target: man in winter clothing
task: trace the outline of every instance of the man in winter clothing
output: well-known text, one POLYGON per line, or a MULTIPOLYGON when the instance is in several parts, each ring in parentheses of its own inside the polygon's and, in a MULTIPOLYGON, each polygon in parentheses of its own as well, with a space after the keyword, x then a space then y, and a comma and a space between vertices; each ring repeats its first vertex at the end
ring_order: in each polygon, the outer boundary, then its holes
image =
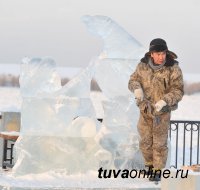
MULTIPOLYGON (((181 100, 184 93, 183 88, 183 79, 182 72, 176 60, 177 57, 175 53, 169 51, 166 42, 162 39, 158 38, 151 41, 150 44, 149 50, 141 60, 137 67, 135 71, 130 77, 129 84, 128 83, 129 90, 133 92, 136 99, 137 104, 140 110, 140 116, 138 124, 138 130, 141 138, 140 141, 140 149, 143 155, 145 162, 145 166, 156 170, 160 170, 165 167, 167 159, 168 149, 167 145, 168 131, 170 120, 171 111, 177 109, 178 103, 181 100)), ((155 178, 151 180, 161 180, 155 178)))

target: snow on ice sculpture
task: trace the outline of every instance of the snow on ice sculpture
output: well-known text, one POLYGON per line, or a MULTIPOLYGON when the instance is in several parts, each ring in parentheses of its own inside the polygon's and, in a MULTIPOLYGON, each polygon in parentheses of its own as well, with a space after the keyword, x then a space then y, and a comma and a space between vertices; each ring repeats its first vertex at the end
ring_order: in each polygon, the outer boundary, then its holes
POLYGON ((38 59, 40 58, 23 61, 20 81, 23 99, 21 114, 21 123, 20 136, 15 145, 17 156, 16 164, 13 168, 13 173, 16 175, 23 175, 31 173, 40 173, 52 170, 65 170, 66 174, 79 173, 83 173, 91 170, 95 170, 97 171, 100 166, 105 166, 110 163, 107 159, 111 160, 111 153, 102 148, 98 141, 96 141, 97 129, 101 127, 96 119, 93 107, 86 98, 72 97, 64 95, 66 94, 56 93, 61 90, 55 85, 55 88, 50 88, 54 83, 57 84, 54 77, 55 73, 51 70, 53 60, 48 58, 38 59), (39 70, 43 71, 47 77, 40 81, 38 79, 39 70), (32 65, 34 61, 34 71, 35 77, 29 76, 33 69, 32 65), (45 86, 46 92, 42 89, 38 90, 36 87, 40 88, 44 84, 48 86, 45 86), (29 90, 29 86, 28 82, 30 82, 30 88, 34 87, 34 91, 29 90), (35 60, 41 60, 39 61, 35 62, 35 60), (45 61, 45 67, 43 64, 45 61), (49 84, 48 81, 52 81, 49 84), (34 86, 35 83, 38 86, 34 86))

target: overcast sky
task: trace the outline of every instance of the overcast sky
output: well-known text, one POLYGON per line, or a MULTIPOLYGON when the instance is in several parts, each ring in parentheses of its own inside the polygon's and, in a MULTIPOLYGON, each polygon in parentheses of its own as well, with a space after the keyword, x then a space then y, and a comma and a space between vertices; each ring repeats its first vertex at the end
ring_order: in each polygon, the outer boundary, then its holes
POLYGON ((59 66, 83 67, 87 66, 91 58, 97 55, 101 52, 103 44, 101 40, 89 34, 84 24, 81 22, 80 17, 86 14, 91 15, 104 15, 113 19, 140 42, 148 50, 149 42, 154 38, 161 37, 167 41, 169 49, 178 54, 180 65, 184 72, 191 72, 200 73, 200 62, 199 58, 200 46, 200 5, 199 0, 169 0, 165 1, 159 0, 0 0, 0 63, 16 63, 20 64, 21 60, 24 56, 52 56, 59 66))

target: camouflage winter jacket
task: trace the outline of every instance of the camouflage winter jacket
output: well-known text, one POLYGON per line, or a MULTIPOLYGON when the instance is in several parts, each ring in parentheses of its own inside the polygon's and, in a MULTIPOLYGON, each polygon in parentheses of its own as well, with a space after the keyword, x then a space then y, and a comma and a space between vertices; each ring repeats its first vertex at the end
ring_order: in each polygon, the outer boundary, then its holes
POLYGON ((178 62, 174 60, 167 57, 166 62, 163 67, 157 70, 152 69, 152 68, 147 61, 151 58, 146 55, 141 61, 138 65, 135 71, 130 77, 129 83, 128 86, 130 91, 134 92, 135 89, 142 88, 144 93, 144 101, 139 103, 139 106, 141 111, 145 111, 149 106, 147 108, 147 103, 150 104, 151 110, 147 110, 149 111, 153 114, 155 114, 154 106, 156 102, 160 100, 164 100, 167 104, 168 105, 164 107, 159 114, 162 114, 162 112, 169 112, 169 111, 177 109, 178 102, 182 99, 184 93, 183 86, 183 79, 182 72, 179 66, 178 67, 178 62))

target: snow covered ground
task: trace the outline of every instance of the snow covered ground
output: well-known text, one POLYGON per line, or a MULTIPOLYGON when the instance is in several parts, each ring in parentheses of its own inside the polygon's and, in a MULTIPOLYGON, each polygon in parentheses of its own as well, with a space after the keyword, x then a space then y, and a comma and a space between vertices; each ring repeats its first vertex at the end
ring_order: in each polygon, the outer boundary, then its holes
POLYGON ((200 93, 195 93, 197 94, 189 95, 184 95, 182 100, 179 104, 178 107, 179 105, 178 109, 173 112, 172 113, 172 120, 194 120, 199 121, 200 119, 200 110, 199 112, 200 104, 200 93))
MULTIPOLYGON (((99 188, 103 189, 104 188, 108 189, 108 187, 114 189, 123 189, 152 188, 160 188, 160 184, 156 185, 146 179, 137 179, 139 178, 131 179, 132 178, 126 179, 119 178, 115 179, 97 179, 97 173, 93 172, 90 172, 84 175, 77 175, 71 176, 65 175, 65 171, 60 172, 52 171, 38 175, 32 174, 24 176, 16 177, 12 175, 8 170, 5 176, 5 172, 1 171, 0 174, 0 186, 5 187, 4 189, 10 189, 7 187, 16 187, 14 188, 9 188, 13 190, 28 189, 77 189, 81 188, 92 189, 99 188), (66 186, 68 188, 62 188, 66 186)), ((200 104, 200 94, 189 95, 184 96, 182 101, 180 102, 178 110, 172 113, 172 120, 200 120, 200 114, 199 110, 200 104)), ((20 111, 21 100, 20 93, 18 88, 0 88, 0 111, 20 111)), ((101 93, 97 92, 91 92, 91 98, 95 106, 97 113, 97 117, 101 118, 103 115, 103 110, 101 106, 101 101, 105 99, 105 98, 101 93)), ((174 153, 173 151, 172 157, 174 153)))
MULTIPOLYGON (((105 179, 101 179, 97 178, 98 174, 93 172, 88 172, 87 174, 83 175, 74 175, 70 176, 65 174, 64 171, 62 174, 61 172, 57 173, 55 171, 51 171, 51 172, 34 175, 35 174, 25 175, 27 176, 13 177, 8 171, 7 175, 0 173, 0 186, 9 187, 16 187, 11 189, 13 190, 17 190, 21 189, 25 190, 30 189, 39 190, 43 189, 47 190, 54 189, 64 190, 69 189, 105 189, 119 189, 123 189, 123 190, 127 189, 131 189, 131 190, 140 188, 145 189, 148 187, 148 189, 155 188, 155 189, 160 187, 160 185, 158 185, 152 182, 149 182, 148 178, 144 179, 134 178, 135 179, 130 178, 126 179, 121 178, 105 179)), ((6 189, 5 187, 4 190, 6 189)))

